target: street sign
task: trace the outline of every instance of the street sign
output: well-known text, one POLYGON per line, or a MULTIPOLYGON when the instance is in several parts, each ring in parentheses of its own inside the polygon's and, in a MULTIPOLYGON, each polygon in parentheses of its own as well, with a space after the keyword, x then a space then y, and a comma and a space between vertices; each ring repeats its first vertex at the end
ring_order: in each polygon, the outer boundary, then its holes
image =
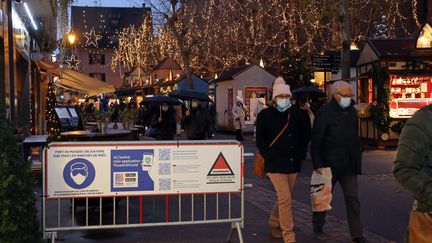
POLYGON ((318 54, 312 55, 312 67, 313 67, 315 71, 331 71, 339 68, 340 64, 340 57, 338 53, 331 53, 329 54, 323 54, 325 55, 318 54))

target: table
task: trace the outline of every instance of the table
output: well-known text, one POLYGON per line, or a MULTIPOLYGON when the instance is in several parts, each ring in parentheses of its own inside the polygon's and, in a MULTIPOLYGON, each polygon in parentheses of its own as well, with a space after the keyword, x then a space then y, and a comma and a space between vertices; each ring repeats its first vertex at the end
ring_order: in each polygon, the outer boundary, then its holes
POLYGON ((29 151, 31 148, 32 147, 45 147, 48 143, 48 135, 32 135, 26 137, 23 142, 24 158, 26 160, 28 160, 29 152, 29 151))
POLYGON ((132 133, 132 130, 114 129, 108 128, 105 133, 95 132, 94 132, 90 130, 81 130, 69 131, 60 133, 60 134, 63 138, 75 140, 73 139, 80 139, 101 140, 107 140, 115 138, 124 137, 126 137, 132 133))

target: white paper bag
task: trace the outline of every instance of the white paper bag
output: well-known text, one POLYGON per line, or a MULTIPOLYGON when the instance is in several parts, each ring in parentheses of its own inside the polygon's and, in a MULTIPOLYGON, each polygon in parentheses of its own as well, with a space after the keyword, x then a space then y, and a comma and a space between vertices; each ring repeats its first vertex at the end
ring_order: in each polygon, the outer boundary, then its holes
POLYGON ((314 171, 311 177, 311 183, 310 190, 311 202, 312 212, 322 212, 331 210, 331 205, 330 205, 332 198, 332 176, 331 169, 328 167, 324 168, 322 176, 314 171))

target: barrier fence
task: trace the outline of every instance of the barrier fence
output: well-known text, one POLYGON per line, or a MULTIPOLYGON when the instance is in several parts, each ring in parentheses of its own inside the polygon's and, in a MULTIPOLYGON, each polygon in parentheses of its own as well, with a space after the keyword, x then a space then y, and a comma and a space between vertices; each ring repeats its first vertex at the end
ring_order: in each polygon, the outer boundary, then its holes
POLYGON ((160 226, 211 224, 231 224, 226 241, 230 241, 233 233, 237 231, 240 242, 243 242, 242 229, 244 225, 244 178, 243 147, 238 141, 175 141, 99 142, 81 142, 51 143, 44 151, 43 180, 42 221, 44 237, 55 243, 58 231, 95 230, 160 226))

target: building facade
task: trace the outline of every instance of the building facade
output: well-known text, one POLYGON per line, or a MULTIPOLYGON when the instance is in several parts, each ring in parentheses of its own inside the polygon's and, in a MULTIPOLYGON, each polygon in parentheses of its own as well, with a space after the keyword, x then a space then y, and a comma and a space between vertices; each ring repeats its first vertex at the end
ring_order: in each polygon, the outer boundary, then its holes
POLYGON ((44 84, 41 79, 36 63, 36 61, 45 56, 49 56, 49 52, 55 48, 55 43, 57 32, 57 1, 50 0, 16 1, 2 0, 0 6, 0 103, 5 109, 6 115, 16 127, 24 129, 29 132, 38 134, 43 132, 43 118, 44 84))
POLYGON ((77 42, 72 48, 72 54, 66 58, 66 65, 72 69, 76 69, 80 72, 118 87, 123 86, 123 74, 132 70, 119 70, 114 72, 111 68, 111 62, 115 49, 118 45, 118 34, 125 28, 133 25, 138 27, 147 15, 151 15, 151 9, 144 5, 140 8, 97 7, 88 7, 72 6, 71 13, 71 21, 72 31, 77 35, 77 42))

